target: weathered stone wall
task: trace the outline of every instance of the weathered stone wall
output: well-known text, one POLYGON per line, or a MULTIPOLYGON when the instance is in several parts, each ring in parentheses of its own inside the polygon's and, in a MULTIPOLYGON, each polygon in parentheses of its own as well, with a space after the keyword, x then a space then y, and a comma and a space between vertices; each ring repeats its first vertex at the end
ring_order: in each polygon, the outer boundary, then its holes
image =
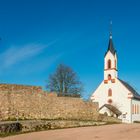
POLYGON ((21 93, 19 94, 24 93, 30 93, 28 94, 33 93, 38 93, 42 92, 42 88, 39 86, 28 86, 24 85, 10 84, 0 84, 0 94, 1 92, 4 93, 8 93, 6 92, 11 93, 21 93))
POLYGON ((20 119, 70 119, 91 120, 97 120, 99 116, 97 111, 98 105, 91 102, 85 102, 81 99, 77 98, 65 97, 57 97, 57 95, 53 93, 48 94, 41 89, 41 87, 29 86, 18 85, 14 85, 0 84, 0 120, 15 119, 15 118, 20 119))

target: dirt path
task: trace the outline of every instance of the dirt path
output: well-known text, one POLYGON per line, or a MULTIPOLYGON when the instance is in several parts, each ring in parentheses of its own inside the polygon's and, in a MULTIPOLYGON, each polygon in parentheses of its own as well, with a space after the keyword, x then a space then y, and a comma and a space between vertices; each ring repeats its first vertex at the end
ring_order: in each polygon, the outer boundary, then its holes
POLYGON ((140 124, 116 124, 118 125, 114 125, 98 126, 90 127, 72 128, 68 129, 54 130, 38 132, 31 133, 14 136, 9 137, 0 139, 1 140, 140 140, 140 124))

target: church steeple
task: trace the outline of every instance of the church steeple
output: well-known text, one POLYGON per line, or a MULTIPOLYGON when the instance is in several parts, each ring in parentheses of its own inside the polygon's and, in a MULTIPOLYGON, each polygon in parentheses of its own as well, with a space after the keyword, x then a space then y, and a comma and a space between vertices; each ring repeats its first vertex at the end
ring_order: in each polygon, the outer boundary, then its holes
POLYGON ((112 22, 110 23, 110 27, 109 42, 107 52, 105 53, 104 62, 105 62, 104 65, 104 80, 107 81, 114 81, 114 79, 118 77, 117 66, 117 54, 113 44, 112 35, 112 22))
POLYGON ((105 57, 109 50, 114 56, 116 52, 116 51, 113 44, 112 35, 112 22, 111 20, 110 25, 109 38, 109 42, 107 51, 105 55, 105 57))

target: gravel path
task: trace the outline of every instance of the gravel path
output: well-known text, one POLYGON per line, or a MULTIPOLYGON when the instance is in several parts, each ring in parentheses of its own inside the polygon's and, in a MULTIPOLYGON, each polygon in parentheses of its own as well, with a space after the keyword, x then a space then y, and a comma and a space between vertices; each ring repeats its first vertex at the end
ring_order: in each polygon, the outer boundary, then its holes
POLYGON ((117 124, 113 125, 97 126, 91 127, 87 127, 73 128, 56 130, 44 131, 40 132, 36 132, 14 136, 9 137, 5 138, 0 138, 0 140, 140 140, 140 124, 117 124))

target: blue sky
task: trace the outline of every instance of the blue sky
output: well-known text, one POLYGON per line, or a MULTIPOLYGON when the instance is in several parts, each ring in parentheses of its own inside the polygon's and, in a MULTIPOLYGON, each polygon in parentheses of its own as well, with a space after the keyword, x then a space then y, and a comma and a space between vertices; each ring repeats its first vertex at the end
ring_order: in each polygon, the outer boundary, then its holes
POLYGON ((84 97, 87 99, 100 83, 103 79, 103 72, 104 54, 107 48, 109 39, 109 23, 111 19, 113 22, 113 41, 118 53, 118 63, 119 77, 124 80, 125 80, 131 84, 140 92, 140 61, 139 63, 140 57, 139 53, 140 51, 140 2, 136 0, 64 0, 0 0, 0 36, 2 39, 0 42, 0 83, 13 83, 31 85, 40 85, 44 88, 49 74, 53 73, 56 67, 59 63, 63 63, 73 68, 77 73, 81 81, 84 83, 85 87, 84 97))

